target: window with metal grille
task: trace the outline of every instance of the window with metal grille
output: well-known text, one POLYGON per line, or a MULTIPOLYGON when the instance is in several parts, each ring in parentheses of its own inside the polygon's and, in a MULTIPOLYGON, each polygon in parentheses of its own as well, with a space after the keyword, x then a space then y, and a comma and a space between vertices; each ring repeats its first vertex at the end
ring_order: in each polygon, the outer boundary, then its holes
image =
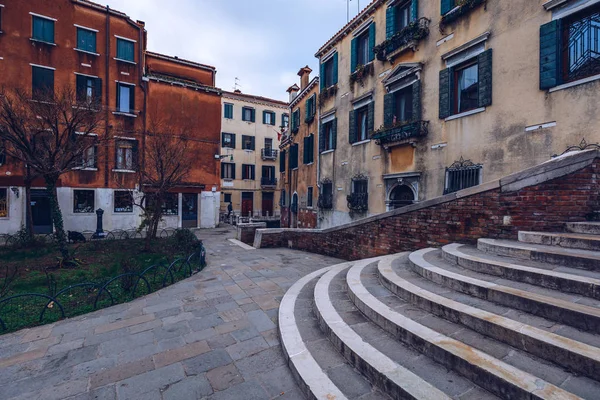
POLYGON ((318 207, 322 209, 333 209, 333 186, 332 182, 323 182, 321 189, 321 194, 318 201, 318 207))
POLYGON ((454 192, 481 184, 482 178, 482 165, 473 163, 469 160, 464 160, 461 156, 461 159, 452 164, 450 167, 446 168, 445 185, 444 194, 454 193, 454 192))
POLYGON ((568 82, 592 76, 600 73, 600 7, 592 7, 564 20, 563 23, 563 41, 564 45, 563 52, 563 78, 565 82, 568 82))

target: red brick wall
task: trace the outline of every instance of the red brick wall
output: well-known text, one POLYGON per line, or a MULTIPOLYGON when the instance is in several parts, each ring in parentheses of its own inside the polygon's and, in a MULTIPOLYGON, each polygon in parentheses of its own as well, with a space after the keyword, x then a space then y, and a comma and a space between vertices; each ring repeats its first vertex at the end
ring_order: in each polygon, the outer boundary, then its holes
POLYGON ((313 229, 317 228, 317 212, 310 209, 300 208, 298 215, 298 227, 305 229, 313 229))
POLYGON ((290 240, 294 249, 310 251, 349 260, 361 259, 433 246, 439 246, 454 242, 473 243, 480 237, 511 239, 516 239, 519 230, 562 231, 564 222, 585 220, 586 215, 600 208, 599 180, 600 174, 600 159, 596 159, 594 163, 583 169, 562 177, 512 192, 502 192, 499 188, 456 199, 429 207, 352 226, 324 231, 285 231, 281 234, 263 233, 261 247, 288 247, 290 240))

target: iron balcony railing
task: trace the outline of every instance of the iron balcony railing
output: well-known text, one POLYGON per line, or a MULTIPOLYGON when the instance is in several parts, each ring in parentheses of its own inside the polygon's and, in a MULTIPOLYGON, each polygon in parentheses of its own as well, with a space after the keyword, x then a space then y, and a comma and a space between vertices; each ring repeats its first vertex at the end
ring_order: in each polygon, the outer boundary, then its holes
POLYGON ((277 159, 278 155, 278 150, 271 148, 263 148, 261 152, 262 158, 264 160, 273 160, 277 159))
POLYGON ((347 205, 350 210, 354 211, 363 212, 368 210, 368 193, 353 193, 347 196, 347 205))
POLYGON ((277 178, 266 177, 262 177, 261 180, 261 186, 264 187, 276 187, 277 185, 277 178))
POLYGON ((377 144, 381 145, 385 145, 411 138, 416 138, 426 136, 428 133, 428 127, 429 121, 412 121, 414 122, 403 123, 390 127, 382 127, 373 134, 371 138, 376 141, 377 144))
POLYGON ((318 201, 318 207, 321 209, 332 209, 333 207, 333 196, 331 195, 323 195, 323 194, 319 196, 318 201))
POLYGON ((387 61, 389 57, 393 57, 407 49, 415 46, 419 40, 423 39, 429 35, 429 24, 430 20, 426 18, 421 18, 410 23, 404 28, 380 44, 375 46, 373 50, 377 59, 381 61, 387 61))

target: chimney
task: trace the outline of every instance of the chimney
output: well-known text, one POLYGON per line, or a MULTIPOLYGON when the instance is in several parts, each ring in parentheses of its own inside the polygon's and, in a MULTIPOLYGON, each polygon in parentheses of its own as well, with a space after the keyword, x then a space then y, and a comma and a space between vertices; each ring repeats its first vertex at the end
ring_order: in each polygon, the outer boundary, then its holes
POLYGON ((298 74, 301 78, 301 90, 304 90, 308 85, 310 78, 310 73, 313 71, 308 66, 302 67, 298 73, 298 74))
POLYGON ((294 84, 287 89, 287 91, 289 94, 289 102, 291 103, 298 93, 300 89, 296 84, 294 84))
POLYGON ((234 93, 239 94, 241 94, 242 93, 240 89, 236 89, 235 88, 234 93))

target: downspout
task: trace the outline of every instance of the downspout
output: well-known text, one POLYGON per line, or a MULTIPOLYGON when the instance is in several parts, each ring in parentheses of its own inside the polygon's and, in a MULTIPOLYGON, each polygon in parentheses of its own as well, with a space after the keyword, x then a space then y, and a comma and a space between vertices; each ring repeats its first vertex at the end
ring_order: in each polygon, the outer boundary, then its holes
POLYGON ((110 101, 109 80, 110 58, 110 8, 107 4, 106 9, 106 43, 105 58, 106 62, 105 75, 105 142, 104 176, 104 186, 108 188, 109 182, 109 133, 110 128, 109 123, 110 101))
MULTIPOLYGON (((320 172, 320 162, 321 154, 319 144, 320 146, 321 125, 320 121, 321 105, 319 101, 319 105, 317 113, 317 130, 316 128, 317 134, 317 155, 318 153, 317 160, 317 180, 316 184, 318 192, 318 199, 321 195, 320 172)), ((317 203, 317 229, 319 224, 319 219, 318 200, 317 203)), ((319 95, 320 93, 320 76, 317 82, 317 86, 319 89, 319 95)), ((319 64, 319 72, 320 70, 320 62, 319 64)))
MULTIPOLYGON (((147 82, 144 80, 145 70, 145 60, 144 55, 145 49, 144 30, 140 26, 139 33, 139 59, 140 87, 142 91, 144 96, 143 106, 142 131, 141 167, 140 167, 143 172, 145 169, 145 154, 146 144, 147 122, 147 111, 148 89, 146 86, 147 82)), ((139 184, 139 191, 143 190, 142 174, 139 174, 140 179, 139 184)))

